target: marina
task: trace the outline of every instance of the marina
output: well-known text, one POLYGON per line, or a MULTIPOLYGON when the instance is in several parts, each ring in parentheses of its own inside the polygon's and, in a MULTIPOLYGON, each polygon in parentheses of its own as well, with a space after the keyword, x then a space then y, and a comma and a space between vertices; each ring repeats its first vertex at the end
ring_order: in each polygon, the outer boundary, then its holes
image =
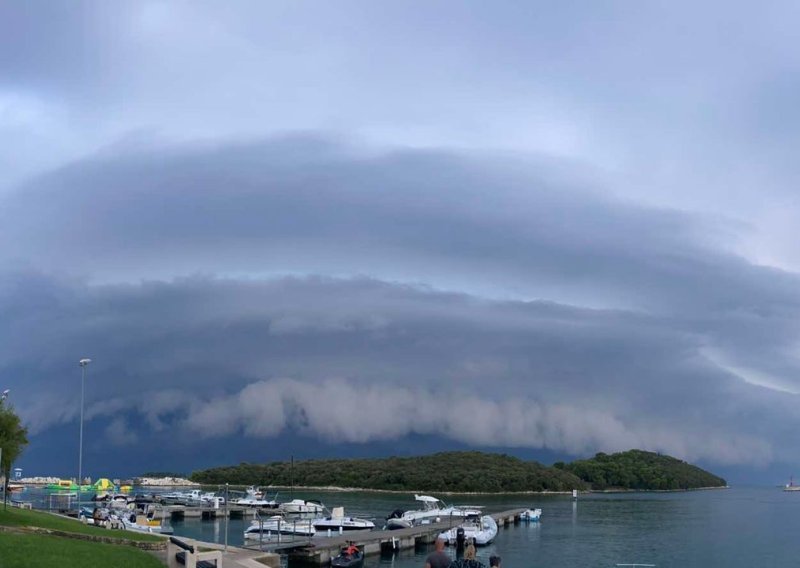
MULTIPOLYGON (((287 555, 292 562, 309 565, 327 565, 333 557, 339 554, 342 548, 350 544, 357 546, 367 556, 412 549, 433 543, 439 535, 454 528, 453 518, 449 520, 393 530, 362 531, 332 536, 326 536, 310 539, 282 542, 276 537, 274 543, 261 541, 256 546, 261 550, 278 551, 287 555)), ((502 528, 519 522, 524 509, 520 508, 495 513, 490 516, 497 525, 502 528)))
MULTIPOLYGON (((772 549, 770 565, 790 564, 795 550, 785 545, 786 535, 800 530, 800 522, 795 513, 797 502, 778 487, 671 493, 605 493, 583 494, 576 501, 568 494, 493 494, 448 496, 448 500, 477 507, 496 518, 499 530, 492 544, 478 548, 477 559, 487 565, 491 554, 503 556, 505 566, 541 566, 591 568, 637 563, 690 568, 723 565, 733 568, 744 568, 760 564, 756 550, 772 549), (515 521, 517 511, 536 513, 540 508, 539 521, 515 521), (743 524, 736 515, 744 505, 749 511, 748 523, 743 524), (670 545, 678 540, 683 543, 680 547, 670 545), (514 517, 504 515, 514 510, 514 517)), ((170 516, 175 537, 205 546, 238 551, 245 557, 274 553, 283 557, 282 565, 321 565, 325 556, 334 557, 349 540, 370 550, 364 560, 364 568, 419 568, 430 551, 437 531, 443 532, 449 524, 399 530, 343 533, 320 531, 313 537, 271 534, 271 538, 245 540, 243 534, 254 518, 246 513, 241 517, 170 516)), ((382 526, 389 512, 413 504, 413 494, 350 491, 346 492, 306 490, 302 497, 342 506, 349 516, 371 520, 377 527, 382 526)), ((13 492, 14 501, 47 510, 48 499, 45 489, 27 486, 21 493, 13 492)), ((457 551, 452 545, 445 550, 453 558, 457 551)), ((153 491, 136 487, 134 491, 153 491)))

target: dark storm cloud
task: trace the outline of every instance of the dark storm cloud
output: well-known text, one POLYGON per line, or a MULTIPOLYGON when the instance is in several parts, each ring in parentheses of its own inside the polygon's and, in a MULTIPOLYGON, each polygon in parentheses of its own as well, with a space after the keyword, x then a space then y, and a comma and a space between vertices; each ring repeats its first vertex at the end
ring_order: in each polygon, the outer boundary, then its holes
POLYGON ((781 420, 796 421, 789 412, 774 416, 780 394, 745 385, 703 360, 698 339, 660 319, 621 312, 584 310, 543 303, 497 302, 368 280, 310 278, 247 282, 201 278, 150 284, 95 287, 47 279, 33 274, 4 275, 8 298, 24 302, 25 311, 5 315, 4 328, 16 330, 4 336, 2 376, 18 390, 17 404, 37 434, 75 416, 75 406, 63 404, 65 385, 75 385, 78 376, 73 354, 90 352, 95 361, 89 369, 88 417, 115 416, 106 434, 111 443, 135 444, 139 435, 168 426, 176 435, 208 437, 273 437, 288 429, 337 442, 389 440, 409 434, 437 434, 468 444, 547 448, 576 453, 641 446, 729 464, 765 460, 794 448, 771 445, 781 420), (760 437, 739 422, 745 412, 760 425, 760 437), (17 383, 14 378, 19 369, 33 367, 37 368, 17 383), (358 421, 346 411, 358 399, 358 421))
POLYGON ((785 1, 762 7, 733 3, 632 3, 322 2, 55 2, 0 3, 0 375, 39 437, 76 418, 77 404, 65 403, 64 380, 74 381, 76 357, 94 356, 90 413, 113 443, 132 448, 175 428, 190 447, 197 436, 272 436, 291 425, 300 435, 342 441, 384 440, 396 435, 446 436, 467 443, 555 448, 572 452, 640 446, 729 463, 792 458, 798 370, 798 275, 763 266, 797 267, 796 159, 791 151, 800 127, 795 106, 797 5, 785 1), (353 397, 364 397, 368 430, 354 430, 335 409, 353 397))
POLYGON ((133 446, 152 432, 174 427, 187 436, 274 436, 288 428, 334 441, 367 442, 411 434, 440 435, 479 445, 542 447, 573 453, 640 446, 725 463, 754 463, 788 456, 794 449, 777 442, 794 427, 795 392, 798 288, 796 276, 748 264, 718 246, 735 228, 675 211, 648 209, 598 196, 598 187, 581 188, 586 172, 565 173, 563 164, 430 151, 368 152, 320 137, 300 136, 251 144, 108 153, 40 177, 3 202, 3 250, 5 267, 0 289, 4 314, 0 338, 3 380, 18 388, 22 379, 38 387, 16 400, 37 433, 75 417, 76 406, 61 404, 60 381, 76 375, 75 356, 95 357, 90 373, 99 387, 90 398, 90 416, 109 416, 108 439, 133 446), (359 428, 340 410, 352 399, 365 401, 359 428), (124 283, 134 274, 154 276, 140 284, 124 283), (176 280, 157 276, 184 273, 176 280), (313 276, 286 277, 289 271, 313 276))

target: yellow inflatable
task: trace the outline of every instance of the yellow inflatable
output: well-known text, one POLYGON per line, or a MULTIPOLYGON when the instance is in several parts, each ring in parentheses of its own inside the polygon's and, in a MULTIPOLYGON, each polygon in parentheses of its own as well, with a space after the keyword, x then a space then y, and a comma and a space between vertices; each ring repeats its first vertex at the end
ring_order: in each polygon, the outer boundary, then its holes
POLYGON ((110 480, 106 478, 99 478, 93 487, 97 491, 113 491, 115 488, 114 484, 110 480))

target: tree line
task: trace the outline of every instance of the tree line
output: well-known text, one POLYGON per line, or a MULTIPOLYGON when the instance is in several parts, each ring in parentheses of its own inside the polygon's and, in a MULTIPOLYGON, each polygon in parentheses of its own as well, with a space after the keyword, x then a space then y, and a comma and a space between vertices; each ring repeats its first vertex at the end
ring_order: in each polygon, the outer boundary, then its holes
POLYGON ((673 490, 725 486, 725 480, 696 467, 671 457, 637 450, 612 455, 598 454, 593 458, 569 463, 558 462, 551 467, 507 455, 473 451, 461 452, 446 452, 425 456, 364 459, 337 459, 255 464, 246 463, 203 470, 192 473, 190 479, 199 483, 251 485, 337 487, 408 491, 453 492, 484 492, 489 493, 587 490, 592 489, 673 490))
POLYGON ((679 490, 727 486, 724 479, 695 466, 673 457, 657 453, 638 450, 632 450, 609 455, 604 453, 597 453, 594 458, 576 461, 568 464, 557 462, 554 467, 574 474, 591 485, 595 490, 618 489, 645 490, 679 490))

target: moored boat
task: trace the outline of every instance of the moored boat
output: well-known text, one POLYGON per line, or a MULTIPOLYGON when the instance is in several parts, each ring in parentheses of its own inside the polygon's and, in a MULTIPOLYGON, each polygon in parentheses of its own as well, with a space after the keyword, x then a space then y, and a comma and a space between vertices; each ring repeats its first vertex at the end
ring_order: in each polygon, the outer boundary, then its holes
POLYGON ((457 543, 459 534, 463 534, 464 541, 473 543, 477 546, 485 546, 491 543, 496 537, 498 530, 497 524, 493 517, 489 515, 484 515, 480 516, 471 516, 465 519, 463 523, 440 534, 438 538, 443 538, 448 545, 457 543))
POLYGON ((521 512, 520 518, 522 521, 535 522, 539 522, 542 512, 540 508, 535 509, 528 509, 522 513, 521 512))
POLYGON ((317 531, 325 531, 330 530, 333 532, 339 532, 361 530, 372 530, 375 526, 372 521, 350 517, 344 517, 344 507, 335 507, 331 512, 331 516, 315 519, 311 522, 317 531))
POLYGON ((477 507, 465 507, 448 505, 439 499, 431 496, 421 495, 415 495, 415 500, 422 503, 422 509, 405 511, 399 509, 394 511, 387 517, 386 528, 391 530, 405 528, 421 524, 427 524, 440 520, 464 518, 470 516, 481 516, 481 509, 477 507))
POLYGON ((313 500, 294 499, 288 502, 280 504, 280 509, 285 513, 289 514, 312 515, 318 515, 323 513, 325 508, 321 502, 313 500))
POLYGON ((266 509, 274 509, 279 507, 279 504, 273 499, 271 500, 267 499, 265 493, 259 489, 253 486, 249 486, 246 490, 244 497, 232 501, 235 505, 253 508, 266 509))
POLYGON ((287 519, 280 515, 275 515, 267 518, 257 518, 252 521, 250 526, 244 532, 245 539, 258 539, 261 535, 268 534, 280 534, 306 536, 315 536, 316 530, 311 520, 303 519, 287 519))

